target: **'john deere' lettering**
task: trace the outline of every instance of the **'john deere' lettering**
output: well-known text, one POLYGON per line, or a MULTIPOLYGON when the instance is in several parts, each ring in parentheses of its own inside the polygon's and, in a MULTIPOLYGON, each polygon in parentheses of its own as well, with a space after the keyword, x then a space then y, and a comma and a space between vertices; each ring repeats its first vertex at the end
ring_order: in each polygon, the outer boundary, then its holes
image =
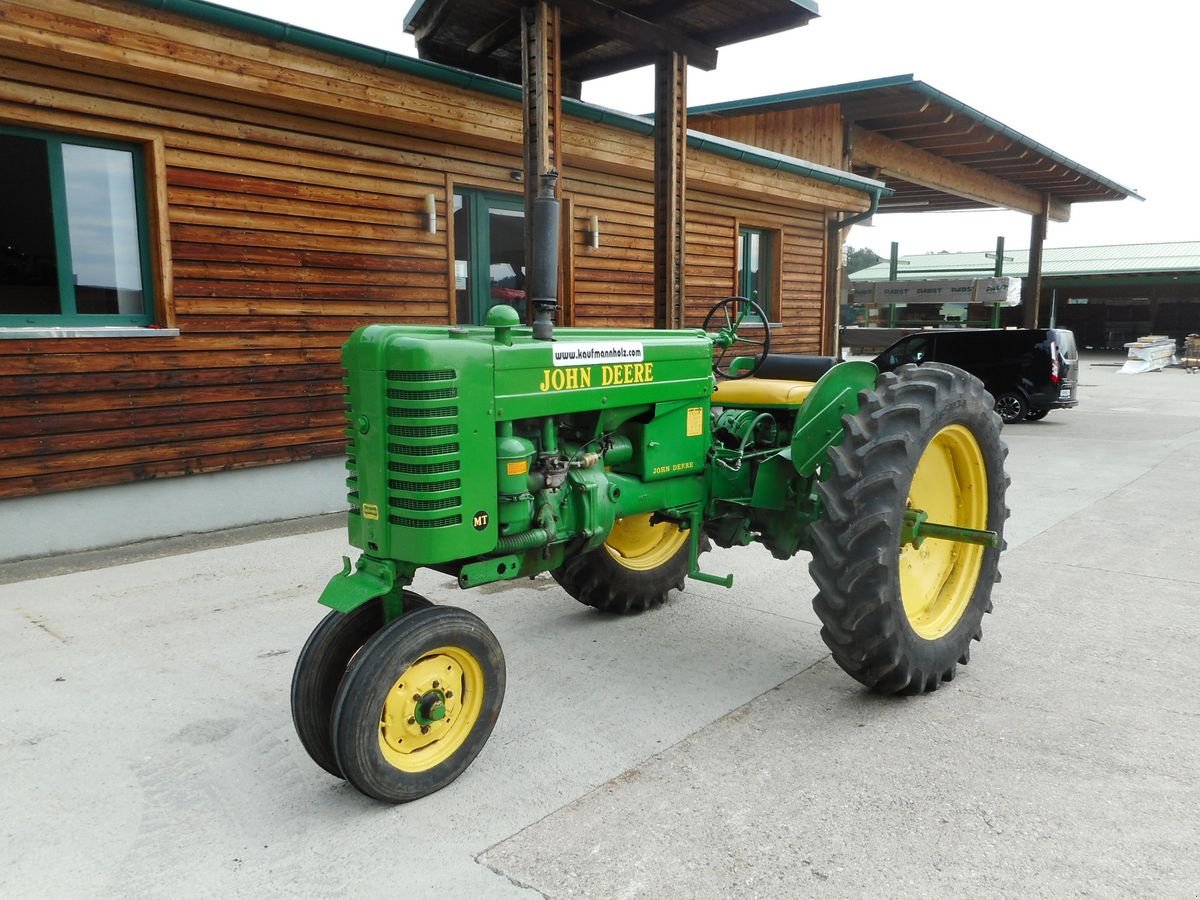
MULTIPOLYGON (((573 367, 568 368, 544 369, 542 380, 538 387, 540 392, 570 390, 593 387, 593 367, 573 367)), ((601 386, 647 383, 654 381, 653 364, 648 362, 600 366, 601 386)))

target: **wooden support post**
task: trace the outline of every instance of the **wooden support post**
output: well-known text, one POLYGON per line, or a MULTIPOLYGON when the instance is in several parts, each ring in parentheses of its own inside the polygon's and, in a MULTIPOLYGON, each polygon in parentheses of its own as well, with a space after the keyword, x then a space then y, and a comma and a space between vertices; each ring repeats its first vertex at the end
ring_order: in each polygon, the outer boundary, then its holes
POLYGON ((821 341, 819 351, 822 355, 834 355, 840 353, 840 334, 841 292, 844 275, 843 255, 844 239, 844 229, 838 227, 840 217, 838 213, 826 213, 826 226, 825 268, 826 276, 824 313, 822 319, 821 341))
POLYGON ((1043 198, 1043 212, 1032 217, 1029 257, 1029 269, 1027 277, 1022 286, 1022 321, 1025 328, 1038 328, 1042 264, 1044 243, 1046 238, 1049 215, 1050 199, 1047 193, 1043 198))
MULTIPOLYGON (((539 254, 549 253, 558 257, 558 247, 541 247, 534 239, 534 202, 543 186, 542 177, 559 173, 561 162, 561 42, 559 9, 547 2, 537 2, 522 9, 521 17, 523 93, 525 214, 524 225, 524 248, 527 292, 530 288, 528 275, 534 271, 539 254)), ((554 198, 561 198, 561 179, 556 179, 554 189, 554 198)))
POLYGON ((679 53, 666 53, 659 57, 655 67, 655 193, 654 242, 655 324, 658 328, 681 328, 686 322, 684 295, 685 216, 685 173, 687 132, 686 94, 687 58, 679 53))

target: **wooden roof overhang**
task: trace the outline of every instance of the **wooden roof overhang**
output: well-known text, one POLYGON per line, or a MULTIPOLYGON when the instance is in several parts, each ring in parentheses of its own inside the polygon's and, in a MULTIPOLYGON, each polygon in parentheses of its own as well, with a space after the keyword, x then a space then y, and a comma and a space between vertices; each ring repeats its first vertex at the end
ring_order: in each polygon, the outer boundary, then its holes
MULTIPOLYGON (((815 0, 677 0, 553 0, 561 12, 562 75, 576 87, 584 81, 654 63, 662 51, 684 53, 689 64, 705 70, 715 69, 718 47, 803 26, 818 14, 815 0)), ((415 36, 420 57, 519 83, 522 77, 521 16, 522 0, 416 0, 405 18, 404 28, 415 36)))
POLYGON ((849 130, 848 150, 853 172, 883 179, 895 193, 880 200, 879 212, 917 212, 1005 207, 1036 215, 1046 209, 1051 220, 1068 221, 1071 203, 1141 198, 1133 191, 1081 165, 909 75, 690 108, 689 121, 733 117, 812 106, 838 104, 849 130))

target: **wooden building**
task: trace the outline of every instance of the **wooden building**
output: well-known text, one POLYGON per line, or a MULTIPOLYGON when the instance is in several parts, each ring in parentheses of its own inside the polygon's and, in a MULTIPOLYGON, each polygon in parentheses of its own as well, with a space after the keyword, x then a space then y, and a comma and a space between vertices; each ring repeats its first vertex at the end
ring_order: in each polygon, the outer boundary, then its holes
MULTIPOLYGON (((492 302, 523 303, 521 245, 522 110, 517 85, 389 53, 193 0, 8 0, 0 8, 0 195, 6 198, 0 240, 0 560, 342 508, 342 389, 338 350, 352 328, 371 321, 474 322, 492 302), (208 475, 200 492, 186 475, 252 470, 254 479, 208 475)), ((828 350, 839 219, 868 209, 886 191, 879 181, 826 164, 695 132, 687 138, 686 321, 696 324, 713 302, 735 293, 754 291, 772 318, 774 346, 799 353, 828 350)), ((564 230, 560 321, 568 325, 653 325, 653 145, 650 122, 567 100, 562 131, 564 230)))

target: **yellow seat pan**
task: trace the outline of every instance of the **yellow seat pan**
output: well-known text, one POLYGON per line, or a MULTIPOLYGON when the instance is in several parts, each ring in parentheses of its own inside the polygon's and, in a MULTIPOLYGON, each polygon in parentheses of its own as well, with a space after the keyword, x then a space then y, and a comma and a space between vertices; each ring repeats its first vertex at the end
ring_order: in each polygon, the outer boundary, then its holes
POLYGON ((803 403, 814 386, 815 382, 751 378, 727 380, 719 383, 712 397, 712 404, 717 405, 745 407, 797 407, 803 403))

